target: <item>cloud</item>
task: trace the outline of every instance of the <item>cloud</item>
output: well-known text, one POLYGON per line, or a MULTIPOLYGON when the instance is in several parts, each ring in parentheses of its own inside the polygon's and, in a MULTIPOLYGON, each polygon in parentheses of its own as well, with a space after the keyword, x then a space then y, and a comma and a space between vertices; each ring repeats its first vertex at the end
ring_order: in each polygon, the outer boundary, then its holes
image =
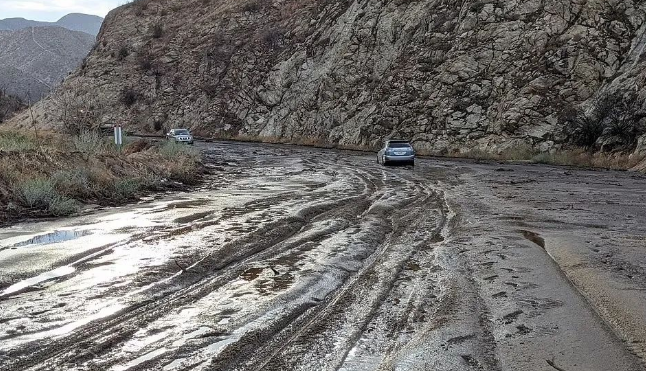
POLYGON ((43 18, 59 17, 69 13, 83 13, 104 16, 112 9, 128 1, 125 0, 29 0, 25 1, 13 0, 0 0, 0 18, 13 17, 20 17, 36 19, 36 17, 43 18))

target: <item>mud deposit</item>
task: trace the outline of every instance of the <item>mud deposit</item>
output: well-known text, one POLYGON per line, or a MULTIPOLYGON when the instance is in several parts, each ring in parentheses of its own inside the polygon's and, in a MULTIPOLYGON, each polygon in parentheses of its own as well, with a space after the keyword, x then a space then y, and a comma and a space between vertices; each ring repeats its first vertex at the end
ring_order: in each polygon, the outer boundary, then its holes
POLYGON ((135 205, 59 221, 26 223, 0 230, 0 369, 5 370, 428 370, 644 370, 646 338, 646 178, 629 173, 578 171, 573 169, 421 159, 416 168, 378 166, 373 155, 289 147, 218 143, 202 146, 214 173, 202 189, 135 205))

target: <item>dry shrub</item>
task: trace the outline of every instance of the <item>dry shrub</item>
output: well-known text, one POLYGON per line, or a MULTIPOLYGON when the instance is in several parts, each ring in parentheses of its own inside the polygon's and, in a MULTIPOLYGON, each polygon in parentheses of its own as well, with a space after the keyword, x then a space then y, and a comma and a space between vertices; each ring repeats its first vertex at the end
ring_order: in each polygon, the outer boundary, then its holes
POLYGON ((604 139, 615 138, 617 143, 609 148, 604 149, 605 145, 601 145, 601 150, 632 149, 637 143, 638 138, 646 132, 646 125, 644 121, 646 114, 641 108, 642 101, 633 94, 615 94, 601 96, 587 112, 578 107, 568 106, 562 111, 559 118, 569 142, 577 146, 592 149, 599 149, 601 143, 604 139))
POLYGON ((81 199, 91 197, 94 186, 91 181, 90 177, 90 173, 87 169, 81 168, 69 170, 60 170, 51 175, 51 180, 57 192, 68 197, 77 198, 81 199))
POLYGON ((624 154, 592 153, 583 149, 573 149, 571 150, 565 150, 552 153, 542 153, 534 157, 532 161, 536 163, 568 166, 601 168, 619 170, 626 170, 634 167, 644 160, 644 157, 624 154))
POLYGON ((19 133, 12 131, 2 131, 0 134, 0 150, 5 151, 27 151, 36 150, 39 146, 36 138, 30 135, 19 133))
POLYGON ((244 5, 242 8, 243 13, 244 12, 252 12, 252 13, 261 11, 262 5, 260 1, 261 0, 252 0, 244 5))
MULTIPOLYGON (((59 216, 72 214, 78 211, 82 202, 88 202, 113 205, 130 200, 149 190, 159 189, 162 178, 193 184, 198 180, 201 174, 199 170, 200 153, 192 147, 180 145, 172 146, 164 146, 164 150, 153 148, 151 143, 143 139, 129 143, 123 152, 111 151, 106 139, 95 133, 89 132, 70 140, 70 136, 63 136, 66 140, 53 135, 42 138, 35 150, 31 144, 32 136, 22 133, 17 133, 4 142, 4 147, 14 149, 10 152, 0 148, 0 200, 7 205, 15 205, 10 212, 18 216, 24 208, 32 210, 32 215, 59 216)), ((0 220, 8 216, 0 213, 0 220)))
POLYGON ((121 95, 121 102, 127 106, 129 107, 133 105, 137 102, 138 98, 138 93, 132 88, 130 87, 126 87, 122 90, 121 95))
POLYGON ((134 11, 135 15, 140 16, 142 16, 147 9, 149 4, 150 0, 133 0, 130 4, 133 8, 134 6, 134 11))
POLYGON ((163 24, 159 23, 157 23, 153 25, 151 29, 151 34, 153 38, 158 39, 162 37, 164 33, 164 29, 163 24))
POLYGON ((94 155, 102 153, 106 150, 107 144, 105 139, 101 136, 99 132, 95 131, 83 130, 80 134, 73 137, 72 142, 76 150, 86 155, 94 155))
POLYGON ((120 47, 117 54, 117 58, 119 61, 123 60, 129 56, 130 52, 127 46, 124 45, 120 47))

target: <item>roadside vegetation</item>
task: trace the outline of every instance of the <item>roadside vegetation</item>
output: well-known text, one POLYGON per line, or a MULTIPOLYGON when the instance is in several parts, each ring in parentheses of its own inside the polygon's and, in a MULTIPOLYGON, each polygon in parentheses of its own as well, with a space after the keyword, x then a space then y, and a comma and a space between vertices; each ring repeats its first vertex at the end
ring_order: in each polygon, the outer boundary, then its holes
POLYGON ((646 156, 639 156, 621 152, 614 153, 592 152, 584 148, 580 148, 574 147, 570 149, 563 149, 551 152, 541 152, 533 148, 529 145, 521 145, 496 153, 488 152, 475 149, 470 151, 451 153, 450 157, 469 158, 478 160, 524 162, 542 164, 606 169, 621 170, 626 170, 633 169, 646 160, 646 156))
MULTIPOLYGON (((488 161, 504 161, 569 166, 589 168, 598 168, 618 170, 637 170, 646 173, 646 156, 631 154, 633 148, 608 152, 602 152, 588 148, 573 145, 568 148, 547 152, 543 152, 527 143, 522 143, 498 152, 493 152, 489 150, 482 150, 475 148, 468 151, 456 151, 448 153, 440 153, 422 150, 417 151, 418 155, 458 158, 465 158, 488 161)), ((312 146, 322 148, 336 148, 345 150, 366 151, 373 152, 374 148, 357 145, 332 145, 321 138, 292 138, 288 139, 271 136, 232 136, 220 135, 221 139, 249 142, 274 143, 312 146)))
POLYGON ((73 136, 11 131, 0 131, 0 223, 16 217, 63 216, 79 213, 86 205, 115 205, 134 200, 148 192, 197 183, 200 176, 200 153, 192 147, 168 142, 156 144, 145 140, 131 140, 121 149, 116 148, 111 142, 109 137, 102 136, 97 132, 85 131, 73 136))

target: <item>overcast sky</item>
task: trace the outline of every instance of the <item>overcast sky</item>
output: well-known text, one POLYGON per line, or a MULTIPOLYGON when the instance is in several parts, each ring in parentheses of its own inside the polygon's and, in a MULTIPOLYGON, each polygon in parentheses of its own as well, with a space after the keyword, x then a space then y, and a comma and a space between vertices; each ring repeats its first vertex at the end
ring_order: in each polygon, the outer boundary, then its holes
POLYGON ((70 13, 81 13, 97 15, 103 17, 112 9, 129 1, 127 0, 23 0, 0 0, 0 19, 18 17, 41 21, 55 21, 59 19, 63 16, 70 13))

